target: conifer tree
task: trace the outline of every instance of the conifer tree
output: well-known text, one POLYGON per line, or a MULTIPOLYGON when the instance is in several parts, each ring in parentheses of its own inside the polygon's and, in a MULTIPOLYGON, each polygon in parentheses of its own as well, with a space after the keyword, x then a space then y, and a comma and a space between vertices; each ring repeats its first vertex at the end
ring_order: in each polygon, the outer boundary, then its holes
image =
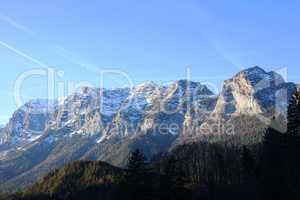
POLYGON ((144 171, 146 167, 146 158, 144 154, 138 149, 134 150, 136 151, 131 152, 131 153, 128 160, 128 165, 127 167, 129 171, 140 172, 144 171))
POLYGON ((299 135, 300 133, 300 91, 298 90, 296 90, 293 95, 290 101, 288 108, 288 131, 289 135, 299 135))
POLYGON ((287 175, 286 178, 286 182, 288 186, 288 193, 290 194, 292 198, 300 198, 300 170, 299 172, 300 166, 300 91, 296 90, 290 102, 288 109, 288 131, 286 137, 286 141, 288 148, 288 150, 286 154, 286 169, 285 171, 287 175))
POLYGON ((285 199, 286 195, 285 184, 285 173, 284 175, 285 167, 284 169, 285 163, 285 157, 284 142, 283 137, 284 135, 272 127, 277 127, 273 123, 278 123, 273 119, 270 126, 266 131, 263 142, 262 168, 261 175, 262 199, 268 200, 269 199, 276 199, 281 200, 285 199))
POLYGON ((243 177, 247 180, 245 181, 249 181, 250 178, 253 178, 255 170, 255 160, 251 152, 248 148, 244 146, 242 152, 242 161, 243 169, 243 173, 245 177, 243 177))
POLYGON ((129 195, 129 199, 135 200, 139 200, 140 199, 144 196, 151 196, 147 193, 149 192, 149 188, 147 186, 147 181, 150 181, 147 179, 146 168, 146 158, 144 154, 138 149, 137 149, 132 152, 131 153, 128 159, 128 163, 127 168, 128 168, 128 172, 125 178, 126 181, 125 186, 127 191, 129 195))

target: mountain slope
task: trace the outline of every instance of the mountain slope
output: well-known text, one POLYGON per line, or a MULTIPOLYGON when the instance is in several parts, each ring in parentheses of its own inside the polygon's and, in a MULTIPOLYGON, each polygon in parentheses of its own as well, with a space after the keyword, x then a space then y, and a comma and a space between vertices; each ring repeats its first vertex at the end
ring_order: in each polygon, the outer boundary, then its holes
POLYGON ((274 72, 266 72, 257 66, 240 72, 230 79, 225 81, 222 91, 217 97, 204 85, 194 81, 180 80, 166 86, 160 86, 152 82, 146 82, 131 89, 125 88, 112 90, 84 87, 75 93, 58 102, 51 103, 39 100, 29 102, 15 112, 9 123, 2 129, 0 149, 0 191, 13 191, 29 185, 53 169, 59 168, 68 163, 75 160, 101 160, 123 167, 130 151, 139 148, 143 150, 148 158, 160 153, 168 151, 176 145, 191 141, 206 139, 211 135, 220 133, 221 137, 211 137, 224 140, 227 136, 227 129, 231 131, 230 134, 238 134, 240 139, 234 142, 247 143, 255 143, 260 141, 261 133, 269 119, 274 115, 281 115, 285 116, 286 106, 290 96, 295 87, 294 83, 286 83, 280 75, 274 72), (219 129, 220 123, 228 126, 225 131, 219 129), (250 128, 253 124, 257 127, 256 132, 250 128), (207 125, 210 129, 203 129, 207 125))

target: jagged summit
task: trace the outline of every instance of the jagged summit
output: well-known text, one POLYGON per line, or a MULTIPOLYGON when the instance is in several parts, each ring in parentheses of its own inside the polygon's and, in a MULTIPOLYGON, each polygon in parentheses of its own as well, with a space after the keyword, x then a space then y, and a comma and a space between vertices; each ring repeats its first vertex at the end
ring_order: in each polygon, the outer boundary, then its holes
POLYGON ((179 87, 183 90, 185 90, 191 92, 196 92, 194 91, 201 93, 203 95, 212 95, 214 94, 211 90, 210 91, 206 85, 202 84, 199 82, 192 81, 190 80, 186 80, 182 79, 175 82, 175 86, 176 84, 178 88, 179 87))
POLYGON ((212 113, 216 116, 227 116, 245 114, 249 115, 254 114, 273 115, 277 113, 285 113, 289 98, 294 88, 294 84, 286 83, 281 75, 273 71, 267 72, 263 69, 257 66, 255 66, 244 70, 238 73, 232 78, 225 81, 221 92, 217 102, 216 107, 212 113))
MULTIPOLYGON (((202 95, 212 95, 212 93, 206 86, 196 82, 184 80, 179 80, 172 84, 166 88, 158 85, 152 81, 146 81, 132 88, 106 89, 101 89, 87 86, 81 87, 72 94, 58 101, 43 100, 39 99, 30 101, 20 108, 12 117, 5 130, 5 140, 0 140, 9 142, 11 137, 19 145, 23 145, 33 140, 31 136, 34 134, 40 137, 46 129, 63 129, 64 135, 68 134, 72 135, 77 134, 92 135, 111 131, 111 124, 117 124, 122 127, 125 121, 136 127, 140 125, 146 116, 150 115, 159 111, 163 107, 159 103, 161 100, 168 107, 176 109, 178 107, 186 105, 186 100, 188 97, 189 104, 195 104, 191 102, 201 99, 192 99, 193 96, 202 95), (29 138, 28 142, 25 138, 29 138)), ((130 132, 134 130, 126 130, 126 132, 130 132)))
POLYGON ((146 81, 145 81, 133 87, 136 87, 134 88, 148 87, 157 87, 158 85, 153 81, 148 80, 146 81))
POLYGON ((233 80, 237 80, 246 79, 252 86, 257 87, 262 87, 262 86, 266 87, 267 85, 274 84, 280 84, 285 82, 283 77, 278 73, 274 71, 272 71, 268 72, 258 66, 253 66, 255 67, 248 68, 243 70, 238 73, 231 79, 228 81, 233 80))
POLYGON ((256 73, 256 74, 259 73, 267 73, 264 69, 258 66, 252 66, 254 67, 250 67, 245 69, 240 72, 241 73, 253 74, 256 73))

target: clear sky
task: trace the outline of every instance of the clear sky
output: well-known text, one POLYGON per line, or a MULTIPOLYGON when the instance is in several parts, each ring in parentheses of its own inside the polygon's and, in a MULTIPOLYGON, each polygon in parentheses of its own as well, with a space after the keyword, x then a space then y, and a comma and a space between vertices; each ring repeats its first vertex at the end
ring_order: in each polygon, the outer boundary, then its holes
MULTIPOLYGON (((53 0, 49 1, 31 0, 22 1, 14 0, 6 1, 2 0, 0 8, 0 65, 1 69, 0 90, 0 124, 5 123, 16 108, 16 103, 14 99, 14 87, 16 82, 25 71, 45 67, 50 67, 56 69, 56 81, 61 83, 70 82, 78 83, 84 81, 88 83, 98 85, 99 79, 97 71, 102 70, 120 70, 126 73, 135 85, 147 79, 162 83, 186 77, 186 69, 189 68, 191 78, 198 81, 209 82, 221 86, 222 81, 244 68, 258 65, 267 70, 274 70, 286 67, 290 81, 300 82, 300 63, 299 59, 300 45, 300 3, 296 0, 283 1, 251 0, 187 0, 183 1, 169 0, 111 0, 107 1, 97 0, 53 0)), ((47 86, 45 77, 33 76, 22 83, 21 95, 24 101, 34 98, 42 98, 46 97, 47 86)), ((107 87, 122 87, 126 81, 124 75, 110 75, 105 83, 107 87)))

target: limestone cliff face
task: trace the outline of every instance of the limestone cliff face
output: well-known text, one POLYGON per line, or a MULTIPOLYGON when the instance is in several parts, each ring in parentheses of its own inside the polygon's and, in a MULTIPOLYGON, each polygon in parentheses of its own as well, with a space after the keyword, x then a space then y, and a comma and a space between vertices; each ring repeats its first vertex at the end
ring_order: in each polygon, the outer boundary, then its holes
POLYGON ((214 95, 207 87, 196 82, 181 80, 167 86, 161 86, 149 81, 143 83, 131 89, 127 88, 117 89, 112 90, 83 87, 71 95, 58 102, 49 102, 46 100, 37 100, 29 102, 15 112, 7 126, 1 132, 1 144, 6 143, 20 147, 28 144, 42 137, 44 132, 52 132, 54 137, 58 140, 64 137, 71 137, 76 135, 87 136, 97 136, 97 142, 100 142, 111 137, 116 136, 120 139, 127 136, 138 135, 149 132, 154 133, 160 130, 160 125, 164 126, 168 134, 172 134, 179 135, 183 130, 187 126, 198 124, 205 119, 202 115, 207 116, 210 111, 212 106, 211 99, 214 99, 214 95), (171 126, 176 128, 167 130, 171 126), (194 121, 200 121, 195 124, 194 121))
POLYGON ((286 107, 292 92, 294 89, 294 84, 290 83, 286 83, 282 77, 275 72, 267 72, 262 69, 258 67, 253 67, 240 72, 230 79, 225 81, 223 88, 218 98, 215 109, 212 113, 212 117, 229 117, 233 115, 262 115, 268 117, 274 115, 281 114, 285 115, 286 111, 286 107))
POLYGON ((58 140, 63 137, 70 137, 77 135, 96 138, 97 144, 114 136, 120 140, 124 137, 153 133, 164 133, 178 136, 179 135, 199 132, 198 128, 207 124, 210 120, 219 119, 229 119, 235 116, 244 115, 255 115, 268 118, 274 115, 285 115, 289 98, 296 86, 292 83, 286 83, 282 77, 275 72, 267 72, 257 66, 242 71, 225 81, 221 92, 217 97, 204 85, 194 81, 180 80, 166 86, 160 86, 152 82, 148 81, 137 86, 132 89, 126 88, 112 90, 83 87, 78 91, 59 102, 51 102, 47 100, 37 100, 29 102, 15 112, 10 121, 0 132, 1 144, 6 143, 19 147, 33 142, 43 136, 44 132, 52 132, 54 138, 58 140))
POLYGON ((28 102, 14 112, 8 124, 1 129, 2 133, 0 137, 0 145, 3 143, 9 142, 13 145, 22 145, 27 141, 31 142, 39 138, 50 124, 54 112, 57 107, 57 102, 55 101, 43 100, 39 99, 37 100, 33 100, 28 102))

